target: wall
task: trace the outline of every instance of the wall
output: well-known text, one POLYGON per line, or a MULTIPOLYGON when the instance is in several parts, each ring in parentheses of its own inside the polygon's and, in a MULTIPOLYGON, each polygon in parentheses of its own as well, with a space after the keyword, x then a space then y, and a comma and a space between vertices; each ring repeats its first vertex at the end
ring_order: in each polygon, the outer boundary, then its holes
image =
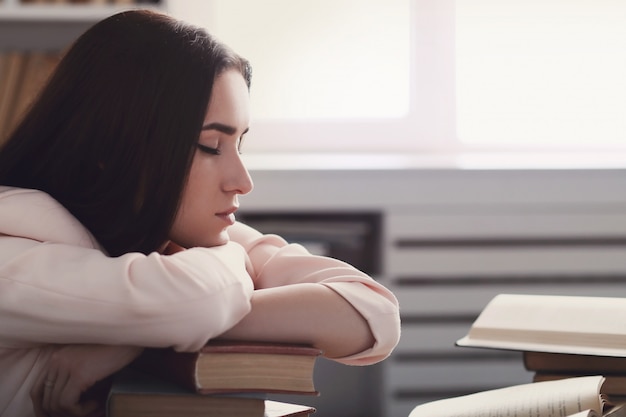
POLYGON ((503 292, 626 296, 626 172, 622 169, 462 169, 449 167, 396 169, 380 166, 376 169, 366 169, 361 166, 345 169, 351 163, 332 159, 315 165, 313 157, 298 170, 287 160, 253 157, 251 165, 256 187, 252 194, 241 198, 242 213, 380 213, 382 217, 380 249, 382 267, 376 278, 388 285, 400 299, 404 334, 396 352, 378 368, 355 377, 354 370, 338 367, 331 372, 332 377, 320 378, 319 416, 363 416, 406 417, 412 408, 419 403, 471 392, 531 381, 531 374, 524 370, 519 355, 454 347, 454 342, 463 335, 483 307, 495 294, 503 292), (355 390, 345 391, 351 383, 355 390))

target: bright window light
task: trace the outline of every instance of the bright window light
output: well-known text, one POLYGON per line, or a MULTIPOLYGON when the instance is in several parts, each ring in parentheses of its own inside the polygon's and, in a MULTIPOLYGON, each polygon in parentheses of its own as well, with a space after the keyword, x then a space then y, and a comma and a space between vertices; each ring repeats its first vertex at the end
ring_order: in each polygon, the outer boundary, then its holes
POLYGON ((626 1, 620 0, 456 0, 456 70, 457 130, 459 140, 470 145, 551 147, 600 146, 626 145, 626 20, 626 1))
POLYGON ((206 28, 253 63, 251 134, 246 145, 246 152, 409 152, 435 155, 484 152, 612 152, 626 148, 626 0, 273 0, 167 0, 172 12, 206 28))
POLYGON ((255 119, 333 119, 402 117, 408 112, 409 103, 410 17, 408 0, 325 0, 305 1, 283 0, 252 1, 246 0, 212 0, 214 15, 210 28, 215 35, 251 61, 253 67, 252 114, 255 119))

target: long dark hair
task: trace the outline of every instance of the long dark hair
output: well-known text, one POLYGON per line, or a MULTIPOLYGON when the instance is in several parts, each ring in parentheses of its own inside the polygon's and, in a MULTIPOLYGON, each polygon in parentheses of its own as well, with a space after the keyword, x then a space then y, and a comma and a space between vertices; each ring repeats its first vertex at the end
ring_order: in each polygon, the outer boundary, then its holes
POLYGON ((77 39, 61 61, 48 83, 0 152, 0 184, 42 190, 57 200, 88 228, 109 254, 114 256, 133 251, 148 253, 158 249, 166 240, 179 204, 216 76, 226 69, 234 68, 240 71, 250 87, 250 67, 248 62, 214 39, 204 30, 184 23, 163 14, 142 10, 136 10, 116 14, 96 24, 77 39))

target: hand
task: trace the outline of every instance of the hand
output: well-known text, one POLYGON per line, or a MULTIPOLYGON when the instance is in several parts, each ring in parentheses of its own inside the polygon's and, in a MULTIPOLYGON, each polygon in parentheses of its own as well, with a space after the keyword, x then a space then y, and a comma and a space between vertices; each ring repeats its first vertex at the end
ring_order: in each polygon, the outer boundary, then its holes
POLYGON ((39 375, 31 389, 30 394, 36 417, 97 417, 104 416, 106 396, 106 378, 110 376, 134 360, 142 352, 142 348, 136 347, 97 345, 65 345, 56 350, 51 356, 48 362, 39 375), (102 391, 98 389, 105 387, 102 391))

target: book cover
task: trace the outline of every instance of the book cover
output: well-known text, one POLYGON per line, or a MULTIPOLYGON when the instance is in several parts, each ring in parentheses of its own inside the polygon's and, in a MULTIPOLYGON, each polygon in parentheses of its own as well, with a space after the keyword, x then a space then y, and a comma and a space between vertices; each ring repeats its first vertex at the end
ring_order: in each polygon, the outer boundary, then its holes
POLYGON ((196 392, 206 394, 240 392, 291 393, 318 395, 314 384, 313 373, 316 360, 321 354, 320 350, 309 346, 290 344, 225 341, 211 341, 198 352, 177 352, 171 349, 146 349, 133 366, 173 382, 196 392))
POLYGON ((626 357, 583 355, 549 352, 527 351, 523 352, 523 365, 528 371, 560 372, 566 372, 582 374, 622 374, 626 375, 626 357))

